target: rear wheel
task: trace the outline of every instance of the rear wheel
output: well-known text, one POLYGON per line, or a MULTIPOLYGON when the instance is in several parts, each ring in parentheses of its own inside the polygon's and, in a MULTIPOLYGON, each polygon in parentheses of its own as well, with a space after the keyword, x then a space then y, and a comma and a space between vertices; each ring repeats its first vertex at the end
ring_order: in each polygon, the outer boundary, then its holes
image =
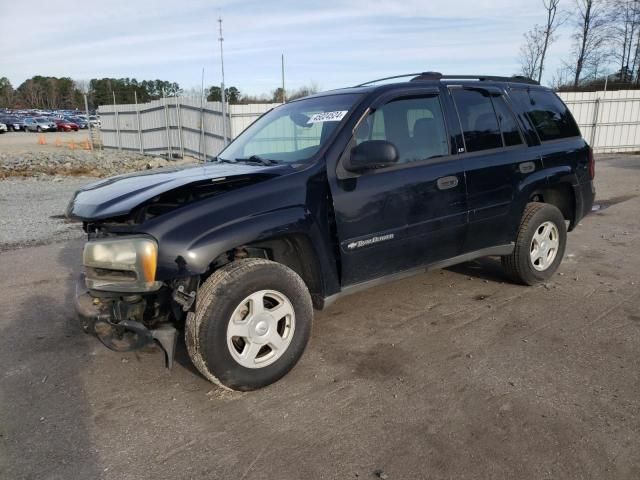
POLYGON ((211 275, 198 291, 195 312, 189 313, 186 323, 186 344, 192 362, 207 379, 227 389, 248 391, 261 388, 277 381, 292 369, 300 358, 310 337, 313 309, 310 295, 302 279, 293 271, 284 265, 262 259, 246 259, 232 262, 211 275))
POLYGON ((502 265, 508 276, 517 283, 531 285, 548 280, 555 272, 559 266, 565 251, 567 234, 565 220, 559 209, 552 205, 541 203, 529 203, 525 209, 521 222, 513 253, 511 255, 502 257, 502 265))

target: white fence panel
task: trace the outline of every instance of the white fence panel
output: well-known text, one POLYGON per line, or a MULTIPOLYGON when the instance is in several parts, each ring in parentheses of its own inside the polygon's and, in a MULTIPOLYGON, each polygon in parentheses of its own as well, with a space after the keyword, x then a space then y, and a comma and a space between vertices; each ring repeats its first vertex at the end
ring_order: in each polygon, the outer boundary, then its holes
MULTIPOLYGON (((102 122, 102 140, 104 148, 132 151, 155 155, 166 155, 174 157, 191 156, 199 158, 214 158, 224 145, 224 132, 221 102, 203 102, 201 98, 178 97, 169 97, 143 104, 103 105, 98 109, 102 122)), ((251 105, 231 105, 227 114, 226 136, 229 140, 233 139, 261 115, 278 104, 255 104, 251 105)))
POLYGON ((568 106, 579 126, 584 137, 598 153, 612 153, 640 151, 640 90, 619 90, 621 91, 577 92, 560 92, 559 95, 568 106))

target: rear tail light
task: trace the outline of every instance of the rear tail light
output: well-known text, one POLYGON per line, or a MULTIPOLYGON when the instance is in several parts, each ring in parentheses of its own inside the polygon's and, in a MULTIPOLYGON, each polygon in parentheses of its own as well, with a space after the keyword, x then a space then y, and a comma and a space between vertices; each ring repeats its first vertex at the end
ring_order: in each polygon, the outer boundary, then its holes
POLYGON ((595 162, 594 157, 593 150, 590 146, 588 149, 588 169, 589 177, 593 180, 595 176, 595 162))

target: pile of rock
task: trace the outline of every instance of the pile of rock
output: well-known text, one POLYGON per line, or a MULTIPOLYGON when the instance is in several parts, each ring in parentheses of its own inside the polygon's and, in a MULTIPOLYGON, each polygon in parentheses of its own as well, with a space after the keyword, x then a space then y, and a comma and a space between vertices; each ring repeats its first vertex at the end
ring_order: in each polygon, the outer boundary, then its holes
POLYGON ((0 153, 0 178, 23 176, 29 177, 45 175, 64 176, 87 176, 102 177, 149 169, 181 166, 198 163, 196 159, 190 158, 175 160, 170 160, 160 157, 152 157, 130 152, 104 151, 98 151, 94 152, 82 150, 74 151, 51 151, 20 153, 0 153))

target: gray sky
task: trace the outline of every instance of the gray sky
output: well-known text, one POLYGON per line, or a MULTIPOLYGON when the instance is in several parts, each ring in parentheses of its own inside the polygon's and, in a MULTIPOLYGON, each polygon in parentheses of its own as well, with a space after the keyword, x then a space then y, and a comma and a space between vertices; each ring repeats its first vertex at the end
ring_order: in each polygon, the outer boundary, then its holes
MULTIPOLYGON (((287 87, 296 87, 313 81, 323 89, 351 85, 382 76, 428 70, 459 74, 474 73, 511 75, 518 72, 518 52, 524 31, 546 20, 541 0, 403 0, 398 2, 367 0, 326 0, 311 2, 298 0, 232 1, 183 0, 179 2, 164 0, 92 0, 59 2, 0 0, 0 30, 3 35, 3 48, 0 57, 0 76, 8 76, 15 87, 33 75, 69 76, 77 80, 98 77, 125 77, 177 81, 185 89, 198 86, 203 66, 207 85, 220 83, 219 49, 216 18, 223 14, 226 84, 236 86, 244 93, 257 94, 269 92, 280 84, 280 54, 285 54, 287 87)), ((546 76, 549 80, 571 48, 570 32, 565 27, 551 50, 546 76)), ((571 8, 572 0, 563 0, 560 7, 571 8)))

